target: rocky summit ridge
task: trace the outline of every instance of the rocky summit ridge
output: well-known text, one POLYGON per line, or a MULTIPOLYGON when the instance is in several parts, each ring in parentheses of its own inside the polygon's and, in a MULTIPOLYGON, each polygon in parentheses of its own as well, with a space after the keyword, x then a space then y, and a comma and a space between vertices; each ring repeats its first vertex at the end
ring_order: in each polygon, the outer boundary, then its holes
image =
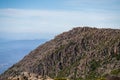
POLYGON ((107 76, 120 76, 120 29, 102 29, 86 27, 76 27, 78 28, 73 28, 73 29, 67 32, 63 32, 63 33, 57 36, 53 39, 39 46, 34 50, 32 51, 27 55, 19 62, 15 64, 10 68, 2 74, 0 76, 0 80, 6 80, 11 77, 19 76, 24 72, 31 73, 42 76, 43 77, 48 76, 53 79, 58 78, 66 78, 72 80, 105 80, 107 76))

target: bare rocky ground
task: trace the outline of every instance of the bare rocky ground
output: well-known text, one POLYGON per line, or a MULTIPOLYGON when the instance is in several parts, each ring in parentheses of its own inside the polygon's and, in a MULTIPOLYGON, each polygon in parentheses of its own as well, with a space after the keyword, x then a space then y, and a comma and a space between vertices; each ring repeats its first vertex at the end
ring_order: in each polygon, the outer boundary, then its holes
POLYGON ((19 75, 17 75, 13 77, 14 76, 9 77, 8 80, 53 80, 53 79, 47 76, 42 77, 42 76, 35 74, 33 73, 23 72, 19 75))

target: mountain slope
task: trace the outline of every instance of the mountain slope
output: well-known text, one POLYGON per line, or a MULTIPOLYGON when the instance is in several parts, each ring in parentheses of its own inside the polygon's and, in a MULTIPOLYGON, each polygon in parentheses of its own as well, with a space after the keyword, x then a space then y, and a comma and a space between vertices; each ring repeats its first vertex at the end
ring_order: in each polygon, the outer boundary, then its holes
POLYGON ((9 77, 12 76, 20 75, 23 71, 33 73, 43 76, 45 76, 46 75, 50 77, 55 78, 65 77, 76 80, 79 79, 88 79, 93 80, 99 77, 103 77, 108 74, 113 74, 119 76, 120 74, 120 30, 114 29, 101 29, 85 27, 82 28, 78 27, 79 28, 74 28, 74 29, 67 32, 65 32, 55 37, 56 38, 46 43, 42 45, 41 45, 34 50, 29 53, 29 55, 25 56, 21 61, 14 65, 3 74, 0 77, 0 79, 4 79, 9 77))
POLYGON ((4 72, 4 71, 14 64, 19 61, 32 50, 34 49, 39 45, 47 41, 47 39, 45 40, 46 39, 42 39, 38 40, 10 40, 2 41, 2 43, 0 39, 0 74, 4 72))

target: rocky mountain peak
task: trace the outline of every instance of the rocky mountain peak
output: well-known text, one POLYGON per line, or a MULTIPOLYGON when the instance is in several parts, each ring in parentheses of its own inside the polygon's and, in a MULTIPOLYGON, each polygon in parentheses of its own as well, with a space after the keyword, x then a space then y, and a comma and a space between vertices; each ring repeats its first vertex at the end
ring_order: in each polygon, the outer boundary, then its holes
POLYGON ((46 76, 48 76, 54 79, 55 78, 65 78, 73 80, 94 80, 98 79, 101 80, 105 79, 107 75, 109 75, 120 76, 120 30, 118 29, 102 29, 86 27, 76 27, 78 28, 73 28, 73 29, 67 32, 63 32, 63 33, 57 36, 53 39, 49 41, 44 44, 39 46, 34 50, 32 51, 19 62, 15 64, 4 73, 0 76, 0 79, 5 79, 12 76, 19 75, 23 72, 33 73, 37 75, 46 76))

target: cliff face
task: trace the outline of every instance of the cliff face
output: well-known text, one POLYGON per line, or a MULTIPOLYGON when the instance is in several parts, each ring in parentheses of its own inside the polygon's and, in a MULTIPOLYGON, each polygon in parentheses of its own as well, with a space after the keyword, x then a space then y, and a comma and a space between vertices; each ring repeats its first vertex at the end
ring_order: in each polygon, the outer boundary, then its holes
POLYGON ((14 76, 19 75, 23 72, 35 73, 36 74, 43 76, 48 76, 54 78, 59 77, 65 77, 76 80, 79 79, 89 79, 93 80, 99 77, 103 77, 109 74, 115 75, 119 76, 120 74, 120 30, 114 29, 101 29, 85 27, 82 28, 78 27, 79 28, 75 28, 67 32, 65 32, 55 37, 56 38, 46 43, 42 45, 41 45, 34 50, 29 53, 29 55, 25 56, 21 61, 14 65, 10 68, 4 73, 0 76, 0 79, 4 80, 5 79, 11 76, 14 76))

